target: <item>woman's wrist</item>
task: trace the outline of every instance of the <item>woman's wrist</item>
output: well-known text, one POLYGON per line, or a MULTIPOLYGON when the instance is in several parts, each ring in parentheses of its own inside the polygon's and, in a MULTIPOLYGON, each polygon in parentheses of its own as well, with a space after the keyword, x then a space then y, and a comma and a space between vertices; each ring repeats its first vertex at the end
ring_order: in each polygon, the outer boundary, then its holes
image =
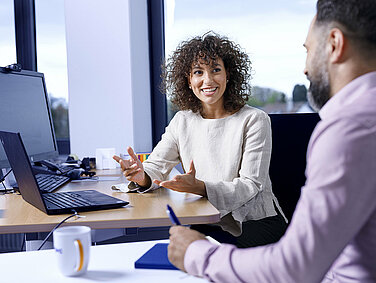
POLYGON ((206 187, 204 182, 200 180, 197 179, 198 187, 197 185, 198 190, 198 194, 204 197, 207 197, 206 187))
POLYGON ((151 186, 152 182, 150 177, 144 172, 144 177, 143 181, 137 182, 138 185, 142 187, 146 187, 149 188, 151 186))

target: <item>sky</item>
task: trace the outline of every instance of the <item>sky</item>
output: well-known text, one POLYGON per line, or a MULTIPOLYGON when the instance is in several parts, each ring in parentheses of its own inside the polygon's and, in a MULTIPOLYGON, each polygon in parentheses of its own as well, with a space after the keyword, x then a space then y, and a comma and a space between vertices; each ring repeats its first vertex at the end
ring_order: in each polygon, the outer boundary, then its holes
POLYGON ((15 36, 13 3, 13 0, 1 0, 0 5, 0 66, 5 66, 16 62, 15 36))
POLYGON ((203 34, 211 30, 232 40, 239 44, 250 57, 253 64, 252 85, 271 88, 284 92, 291 97, 294 84, 303 84, 308 87, 308 82, 303 73, 306 53, 303 46, 310 23, 315 13, 316 0, 231 0, 165 0, 166 9, 166 53, 170 54, 181 41, 203 34))
MULTIPOLYGON (((52 96, 68 99, 67 61, 66 54, 65 27, 64 12, 64 0, 35 0, 36 22, 37 54, 37 65, 38 71, 44 73, 46 82, 47 90, 52 96)), ((0 0, 0 66, 5 66, 16 62, 16 54, 14 28, 14 17, 13 0, 0 0)))
MULTIPOLYGON (((248 53, 253 64, 252 84, 257 86, 273 88, 283 92, 290 96, 295 84, 304 84, 308 87, 308 82, 303 74, 305 59, 305 50, 303 46, 310 22, 315 13, 315 6, 316 0, 179 0, 165 0, 166 53, 170 54, 181 41, 204 33, 210 30, 225 36, 239 44, 248 53)), ((43 72, 45 76, 48 92, 55 97, 68 98, 67 63, 65 37, 64 10, 64 0, 35 0, 36 6, 37 47, 38 71, 43 72)), ((0 67, 16 62, 16 53, 15 49, 13 0, 0 0, 0 67)))
POLYGON ((36 20, 37 53, 38 67, 38 71, 43 72, 45 76, 47 90, 53 97, 62 97, 68 100, 68 85, 67 62, 65 31, 64 0, 35 0, 36 20))

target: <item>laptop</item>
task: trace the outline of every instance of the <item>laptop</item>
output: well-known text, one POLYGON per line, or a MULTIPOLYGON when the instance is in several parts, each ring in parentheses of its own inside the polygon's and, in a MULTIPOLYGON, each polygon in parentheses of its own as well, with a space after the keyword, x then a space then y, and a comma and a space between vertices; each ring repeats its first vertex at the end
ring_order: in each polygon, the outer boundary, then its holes
POLYGON ((24 200, 49 215, 64 214, 78 212, 99 210, 117 208, 127 205, 129 202, 109 196, 94 190, 87 190, 67 192, 47 193, 43 193, 40 189, 33 172, 32 167, 21 137, 20 133, 15 133, 0 131, 0 140, 3 146, 9 162, 13 170, 13 173, 18 184, 19 190, 24 200))

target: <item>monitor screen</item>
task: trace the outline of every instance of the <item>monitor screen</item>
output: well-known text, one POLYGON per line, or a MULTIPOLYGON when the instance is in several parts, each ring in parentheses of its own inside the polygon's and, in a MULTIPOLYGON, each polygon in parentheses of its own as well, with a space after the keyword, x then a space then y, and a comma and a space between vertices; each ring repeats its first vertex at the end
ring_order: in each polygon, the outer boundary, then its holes
MULTIPOLYGON (((0 130, 12 132, 20 132, 22 138, 31 161, 37 161, 54 158, 58 155, 56 142, 50 110, 48 97, 44 80, 44 74, 30 71, 10 72, 0 67, 0 130)), ((0 143, 0 168, 10 168, 4 149, 0 143)))

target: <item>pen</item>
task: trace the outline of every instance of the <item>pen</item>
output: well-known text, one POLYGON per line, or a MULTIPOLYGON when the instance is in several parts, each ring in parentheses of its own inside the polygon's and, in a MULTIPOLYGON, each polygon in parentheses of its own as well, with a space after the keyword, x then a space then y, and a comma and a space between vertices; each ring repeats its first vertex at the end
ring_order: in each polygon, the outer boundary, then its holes
POLYGON ((167 209, 166 211, 170 219, 174 226, 175 225, 181 225, 180 221, 179 220, 176 216, 174 212, 171 207, 167 204, 167 209))
MULTIPOLYGON (((174 226, 175 225, 181 225, 180 221, 179 220, 170 206, 167 203, 167 209, 166 211, 170 219, 174 226)), ((210 241, 212 243, 217 245, 221 245, 220 243, 211 237, 210 236, 206 236, 206 239, 210 241)))

